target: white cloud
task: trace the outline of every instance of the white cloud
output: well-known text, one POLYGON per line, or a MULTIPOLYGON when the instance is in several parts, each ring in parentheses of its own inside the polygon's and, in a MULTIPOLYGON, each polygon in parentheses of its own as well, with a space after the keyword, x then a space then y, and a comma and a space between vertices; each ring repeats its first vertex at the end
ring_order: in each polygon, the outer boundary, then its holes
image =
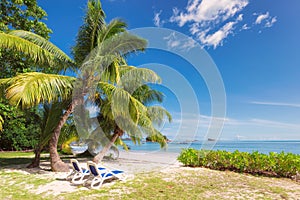
POLYGON ((239 14, 238 19, 237 17, 237 21, 242 21, 243 19, 243 14, 239 14))
POLYGON ((251 28, 247 25, 249 24, 244 24, 241 29, 243 30, 247 30, 251 28))
POLYGON ((246 23, 243 21, 249 20, 250 15, 243 17, 247 13, 243 11, 248 4, 249 4, 249 0, 189 0, 186 7, 182 10, 180 10, 177 8, 173 8, 173 14, 169 20, 169 22, 176 23, 179 27, 188 26, 190 32, 192 36, 202 43, 202 47, 208 46, 212 46, 215 48, 218 46, 222 46, 224 40, 230 35, 234 35, 234 30, 238 27, 237 31, 247 30, 251 28, 255 25, 260 25, 260 24, 264 27, 272 27, 275 22, 277 21, 277 17, 271 17, 269 13, 261 14, 254 13, 253 15, 258 16, 253 21, 246 23), (250 26, 247 24, 252 24, 250 26))
POLYGON ((181 27, 185 25, 185 24, 189 24, 191 34, 195 36, 202 44, 204 46, 213 46, 215 49, 218 45, 222 45, 222 41, 230 34, 234 28, 233 26, 238 22, 243 21, 243 14, 237 14, 248 4, 248 0, 189 0, 185 10, 180 12, 177 8, 173 8, 173 15, 170 19, 171 22, 175 22, 181 27), (227 20, 227 23, 220 28, 217 28, 220 24, 224 24, 227 20), (234 17, 235 19, 228 22, 229 19, 234 17))
POLYGON ((176 22, 181 26, 185 25, 187 22, 191 22, 200 23, 206 21, 211 21, 220 20, 224 21, 233 16, 240 11, 248 4, 248 0, 201 0, 203 1, 195 0, 189 0, 188 4, 186 8, 186 12, 180 12, 176 9, 171 18, 171 21, 176 22))
POLYGON ((215 49, 218 45, 222 45, 222 41, 232 32, 234 24, 236 24, 236 22, 229 22, 226 24, 220 29, 214 33, 212 34, 208 34, 205 32, 200 33, 199 38, 202 44, 209 46, 212 45, 215 49))
POLYGON ((182 39, 178 37, 177 36, 175 32, 174 32, 167 36, 163 38, 163 39, 167 41, 167 44, 168 48, 173 49, 178 49, 184 51, 188 51, 193 48, 197 45, 197 42, 191 38, 186 39, 182 39))
POLYGON ((154 17, 153 21, 155 26, 160 27, 162 26, 163 22, 162 20, 161 22, 160 16, 162 12, 162 10, 158 11, 160 12, 154 13, 154 17))
POLYGON ((265 14, 258 15, 258 17, 256 19, 255 24, 261 24, 262 21, 268 18, 269 18, 269 12, 268 12, 265 14))
POLYGON ((277 102, 264 102, 258 101, 254 101, 249 103, 261 105, 274 106, 280 106, 289 107, 293 107, 300 108, 300 104, 287 103, 277 102))
POLYGON ((274 127, 279 128, 296 129, 300 129, 300 126, 297 124, 287 123, 275 121, 270 120, 258 119, 251 119, 250 122, 251 122, 255 125, 257 126, 274 127))
POLYGON ((258 15, 255 21, 256 26, 257 25, 260 24, 264 24, 264 27, 269 28, 273 26, 273 25, 277 20, 277 18, 275 17, 271 17, 269 14, 269 12, 264 13, 266 14, 261 14, 259 15, 255 13, 252 15, 258 15))
POLYGON ((168 36, 163 38, 163 39, 167 41, 167 45, 169 48, 173 48, 178 47, 180 43, 177 38, 176 35, 176 33, 174 32, 172 33, 168 36))
POLYGON ((271 20, 267 21, 267 24, 266 22, 265 27, 269 27, 268 28, 273 26, 273 25, 277 20, 276 16, 275 18, 274 16, 271 20))

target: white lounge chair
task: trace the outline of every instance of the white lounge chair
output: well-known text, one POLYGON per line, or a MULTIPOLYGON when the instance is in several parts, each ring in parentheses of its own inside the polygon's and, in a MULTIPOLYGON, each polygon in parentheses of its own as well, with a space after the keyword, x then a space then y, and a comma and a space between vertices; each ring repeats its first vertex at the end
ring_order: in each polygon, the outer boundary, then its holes
POLYGON ((73 170, 67 178, 67 180, 71 180, 72 183, 77 184, 82 184, 86 181, 84 179, 85 177, 90 175, 90 174, 89 170, 86 169, 81 167, 79 163, 76 159, 70 159, 70 160, 73 170))
POLYGON ((98 164, 98 165, 95 163, 91 161, 88 161, 87 164, 91 175, 95 176, 94 177, 92 180, 91 184, 91 188, 93 189, 97 189, 101 187, 104 181, 112 178, 116 178, 120 180, 125 180, 126 178, 124 171, 116 169, 110 169, 106 166, 105 166, 98 164))

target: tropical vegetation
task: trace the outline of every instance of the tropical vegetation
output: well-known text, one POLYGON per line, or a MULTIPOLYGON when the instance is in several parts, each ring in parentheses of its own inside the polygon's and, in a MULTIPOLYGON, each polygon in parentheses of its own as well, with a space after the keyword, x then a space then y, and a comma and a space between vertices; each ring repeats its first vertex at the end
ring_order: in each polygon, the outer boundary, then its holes
POLYGON ((56 182, 57 186, 61 188, 70 183, 63 181, 58 181, 53 173, 49 173, 29 174, 19 170, 12 170, 14 164, 26 164, 33 155, 33 152, 0 152, 0 164, 1 168, 0 173, 1 178, 0 183, 1 187, 0 196, 3 199, 28 199, 32 200, 47 199, 82 199, 83 197, 89 199, 178 199, 274 199, 297 199, 300 194, 300 184, 290 179, 272 177, 254 176, 242 173, 235 173, 227 170, 225 171, 212 170, 205 168, 193 168, 185 167, 173 168, 170 170, 169 165, 166 169, 152 172, 147 172, 137 173, 133 179, 128 178, 126 182, 113 181, 114 184, 108 184, 99 190, 89 190, 82 186, 74 187, 74 191, 67 191, 70 187, 65 190, 60 190, 56 188, 52 189, 56 182))
POLYGON ((297 175, 300 170, 300 155, 289 153, 282 152, 280 153, 271 152, 267 154, 260 153, 256 151, 251 153, 245 152, 236 151, 232 152, 217 150, 218 151, 198 150, 190 148, 186 149, 183 149, 177 159, 186 166, 197 167, 204 167, 212 169, 221 170, 228 170, 253 174, 257 174, 269 176, 282 177, 286 177, 291 178, 297 175))
MULTIPOLYGON (((0 98, 0 126, 2 126, 2 130, 0 134, 0 146, 1 150, 22 150, 33 149, 38 144, 40 128, 39 123, 39 109, 35 108, 31 108, 23 110, 17 107, 10 105, 5 98, 0 98)), ((0 31, 2 34, 17 29, 36 33, 49 40, 49 35, 52 31, 41 21, 46 19, 47 14, 42 8, 38 6, 36 0, 2 0, 0 3, 0 31)), ((8 48, 0 48, 0 78, 7 78, 12 77, 19 73, 34 71, 37 71, 51 73, 57 73, 56 66, 37 64, 29 57, 25 57, 21 52, 14 51, 8 48)))
MULTIPOLYGON (((105 17, 100 1, 89 0, 84 25, 80 28, 76 44, 73 48, 75 63, 63 52, 54 45, 42 37, 33 33, 21 30, 17 30, 0 33, 0 44, 2 49, 8 49, 14 52, 22 53, 23 57, 28 57, 35 63, 42 66, 57 66, 57 70, 62 70, 68 67, 76 67, 79 73, 77 78, 54 74, 35 72, 20 73, 13 77, 1 79, 0 83, 5 89, 5 95, 10 104, 26 108, 43 104, 44 110, 49 112, 42 115, 44 117, 41 129, 41 133, 35 159, 31 166, 39 165, 39 156, 42 149, 49 140, 49 148, 52 171, 69 171, 68 165, 61 160, 57 150, 61 130, 76 107, 83 111, 87 101, 96 102, 100 109, 101 121, 111 125, 105 132, 97 130, 98 134, 111 136, 104 148, 94 160, 98 162, 102 159, 103 155, 124 132, 131 136, 134 141, 139 141, 143 134, 149 135, 164 146, 166 142, 161 133, 154 128, 154 123, 160 123, 166 115, 171 121, 170 113, 158 106, 146 106, 146 102, 161 101, 163 96, 158 92, 151 89, 146 83, 157 83, 161 79, 151 70, 127 66, 124 56, 132 52, 143 50, 146 46, 146 41, 125 31, 126 23, 116 19, 106 25, 104 18, 105 17), (96 89, 96 97, 89 94, 96 89), (52 114, 50 119, 48 114, 52 114)), ((78 116, 82 116, 81 112, 78 116)))

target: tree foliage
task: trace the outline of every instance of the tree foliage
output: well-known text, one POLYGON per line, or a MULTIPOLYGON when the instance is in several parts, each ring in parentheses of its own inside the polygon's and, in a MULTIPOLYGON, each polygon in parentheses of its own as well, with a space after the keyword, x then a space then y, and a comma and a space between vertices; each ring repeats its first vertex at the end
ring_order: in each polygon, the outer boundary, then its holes
POLYGON ((30 31, 42 36, 47 39, 52 31, 47 27, 45 23, 40 21, 46 19, 47 14, 42 8, 38 6, 36 0, 1 0, 0 5, 0 30, 4 31, 8 31, 12 28, 17 29, 30 31))
POLYGON ((20 74, 12 78, 0 79, 0 85, 4 84, 8 86, 6 90, 6 97, 12 105, 20 105, 24 108, 31 107, 38 105, 41 103, 50 103, 70 99, 71 97, 73 87, 74 77, 52 74, 47 74, 36 72, 30 72, 26 73, 20 74))
MULTIPOLYGON (((40 128, 38 114, 35 109, 27 109, 26 111, 22 111, 14 106, 10 106, 4 98, 0 96, 0 115, 2 119, 0 122, 2 125, 2 131, 0 131, 0 143, 1 149, 14 150, 33 148, 38 141, 40 128)), ((42 8, 38 6, 36 0, 0 0, 0 32, 2 35, 14 30, 18 29, 33 32, 46 39, 49 39, 49 35, 52 31, 41 21, 46 19, 47 14, 42 8)), ((46 67, 40 69, 33 61, 33 60, 25 56, 24 53, 13 51, 9 48, 2 46, 0 49, 0 78, 9 78, 14 76, 19 73, 33 71, 37 70, 51 72, 53 69, 46 67)))
POLYGON ((0 130, 0 150, 18 150, 33 149, 37 145, 40 132, 40 128, 39 125, 41 121, 40 117, 34 109, 23 111, 12 106, 7 105, 2 103, 2 100, 0 100, 0 112, 3 119, 3 128, 2 133, 0 130))
MULTIPOLYGON (((46 19, 47 14, 42 8, 38 6, 36 0, 2 0, 0 3, 0 32, 8 32, 11 30, 21 30, 33 32, 39 35, 44 38, 49 39, 49 35, 52 31, 47 27, 45 23, 40 21, 46 19)), ((0 69, 1 73, 0 78, 11 77, 19 73, 31 71, 35 71, 36 66, 34 64, 31 60, 24 59, 24 54, 13 51, 9 49, 1 48, 0 51, 0 69)))
MULTIPOLYGON (((51 70, 52 73, 57 73, 62 70, 65 70, 68 64, 71 66, 73 62, 67 55, 49 41, 38 35, 27 31, 21 30, 13 30, 15 31, 10 31, 6 33, 0 33, 0 48, 23 54, 23 59, 26 59, 32 63, 38 63, 39 67, 39 71, 47 71, 51 70)), ((27 63, 28 65, 31 63, 27 63)))
POLYGON ((103 26, 105 26, 105 14, 103 10, 102 11, 102 6, 99 0, 95 1, 94 0, 92 1, 88 1, 83 25, 80 27, 77 35, 76 44, 72 49, 72 53, 74 57, 75 62, 80 66, 86 57, 97 45, 97 39, 100 31, 103 30, 103 26))

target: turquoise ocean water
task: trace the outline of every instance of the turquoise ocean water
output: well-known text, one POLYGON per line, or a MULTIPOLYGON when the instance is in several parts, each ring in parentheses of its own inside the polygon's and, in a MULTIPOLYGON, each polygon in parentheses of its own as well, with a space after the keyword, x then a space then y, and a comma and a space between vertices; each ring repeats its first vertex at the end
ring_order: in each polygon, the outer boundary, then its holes
MULTIPOLYGON (((279 153, 283 151, 292 153, 296 154, 300 154, 300 141, 225 141, 209 142, 205 142, 209 144, 209 148, 215 150, 220 150, 233 151, 238 150, 244 152, 250 152, 257 151, 262 153, 277 152, 279 153)), ((151 142, 142 142, 141 145, 136 145, 131 141, 124 141, 129 146, 131 151, 142 151, 153 152, 162 151, 178 153, 184 148, 192 148, 199 149, 203 148, 202 141, 192 142, 184 142, 186 143, 178 142, 172 142, 168 143, 167 149, 160 149, 159 144, 151 142)))

